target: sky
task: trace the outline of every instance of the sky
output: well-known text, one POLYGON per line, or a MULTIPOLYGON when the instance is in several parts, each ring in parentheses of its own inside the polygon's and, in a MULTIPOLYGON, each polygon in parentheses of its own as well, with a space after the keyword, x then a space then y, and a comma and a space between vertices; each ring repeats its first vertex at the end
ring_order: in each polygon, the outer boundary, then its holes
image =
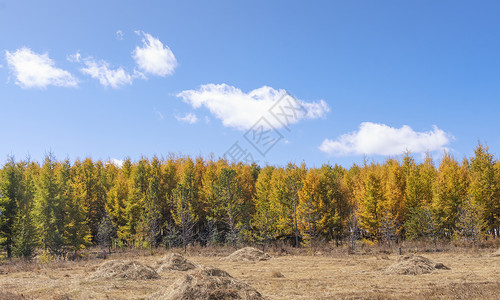
POLYGON ((346 166, 362 162, 364 157, 378 162, 410 150, 418 161, 429 151, 437 159, 447 150, 458 159, 471 156, 478 141, 487 144, 496 156, 500 148, 499 123, 500 101, 500 3, 496 1, 245 1, 50 1, 0 0, 0 164, 10 155, 40 161, 51 151, 59 159, 91 158, 119 162, 128 157, 135 161, 142 157, 180 155, 225 157, 229 160, 278 165, 306 162, 310 167, 336 163, 346 166))

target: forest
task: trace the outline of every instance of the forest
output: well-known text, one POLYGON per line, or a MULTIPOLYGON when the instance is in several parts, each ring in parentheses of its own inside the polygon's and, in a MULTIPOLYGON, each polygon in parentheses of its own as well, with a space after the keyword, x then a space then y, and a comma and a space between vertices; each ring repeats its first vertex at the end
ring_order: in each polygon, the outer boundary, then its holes
POLYGON ((93 246, 150 248, 159 247, 186 247, 191 244, 206 246, 221 244, 232 245, 251 244, 265 246, 280 240, 302 247, 314 247, 317 242, 347 243, 353 247, 358 240, 373 243, 396 243, 406 240, 447 241, 461 239, 477 244, 486 239, 496 238, 500 232, 500 163, 485 145, 479 143, 472 157, 459 161, 446 151, 436 163, 429 153, 417 163, 411 152, 396 158, 388 158, 383 163, 367 162, 347 168, 326 164, 317 168, 309 168, 304 164, 289 163, 285 166, 264 166, 230 163, 224 159, 180 157, 171 155, 167 158, 142 158, 135 162, 127 158, 121 166, 110 162, 95 161, 90 158, 75 161, 57 160, 50 152, 41 163, 29 160, 16 161, 13 157, 8 157, 0 171, 0 240, 5 256, 30 258, 39 250, 61 257, 93 246))

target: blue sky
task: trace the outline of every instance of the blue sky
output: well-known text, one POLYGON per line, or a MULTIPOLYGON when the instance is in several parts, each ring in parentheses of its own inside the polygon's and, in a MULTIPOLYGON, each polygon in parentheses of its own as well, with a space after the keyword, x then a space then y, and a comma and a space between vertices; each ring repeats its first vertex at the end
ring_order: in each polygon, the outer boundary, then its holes
POLYGON ((128 156, 135 160, 142 156, 177 154, 221 156, 236 143, 259 163, 284 164, 289 161, 317 166, 327 162, 348 166, 361 161, 364 155, 377 161, 409 149, 419 158, 427 149, 437 157, 446 149, 459 158, 470 156, 478 140, 485 141, 495 155, 500 147, 499 125, 500 97, 500 4, 496 1, 329 1, 309 3, 294 1, 162 1, 46 1, 2 0, 0 7, 0 163, 10 154, 20 159, 28 155, 39 161, 50 150, 59 158, 123 159, 128 156), (286 128, 269 114, 269 108, 282 99, 286 90, 302 110, 286 128), (265 157, 245 137, 254 136, 258 128, 277 134, 265 146, 265 157), (262 116, 268 123, 257 123, 262 116))

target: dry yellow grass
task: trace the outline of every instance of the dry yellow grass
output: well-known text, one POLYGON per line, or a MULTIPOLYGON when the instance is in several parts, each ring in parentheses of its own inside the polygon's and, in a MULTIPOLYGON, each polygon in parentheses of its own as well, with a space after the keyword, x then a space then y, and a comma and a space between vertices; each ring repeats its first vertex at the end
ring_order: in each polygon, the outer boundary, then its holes
POLYGON ((149 299, 181 300, 202 299, 216 300, 229 299, 254 300, 263 300, 265 299, 259 292, 249 285, 236 279, 225 271, 214 267, 199 267, 187 273, 183 278, 178 280, 173 284, 162 291, 150 295, 149 299))
POLYGON ((135 261, 109 260, 100 265, 98 269, 91 274, 87 279, 92 280, 120 279, 134 280, 151 279, 159 279, 160 277, 156 271, 152 268, 135 261))
POLYGON ((271 259, 270 255, 262 251, 252 247, 245 247, 240 249, 225 257, 221 258, 221 260, 236 261, 262 261, 271 259))
POLYGON ((158 265, 157 272, 162 273, 160 272, 177 271, 186 271, 191 270, 197 267, 196 265, 189 261, 183 256, 177 253, 172 253, 164 256, 161 260, 157 262, 158 265))
MULTIPOLYGON (((418 254, 448 266, 450 270, 435 270, 428 274, 416 275, 398 275, 386 274, 385 269, 397 261, 398 256, 393 254, 381 254, 351 255, 343 254, 315 256, 301 255, 276 256, 266 261, 245 261, 240 262, 220 260, 220 256, 187 255, 187 258, 194 263, 206 266, 213 266, 226 271, 236 279, 252 286, 268 299, 430 299, 500 299, 500 257, 491 257, 491 251, 478 250, 418 254)), ((84 262, 69 262, 40 265, 17 264, 0 266, 0 299, 142 299, 168 286, 186 274, 182 272, 163 272, 160 279, 144 280, 130 280, 110 279, 94 281, 85 279, 104 261, 98 259, 84 262)), ((110 259, 132 259, 148 265, 153 265, 162 259, 163 254, 151 256, 136 254, 116 255, 110 259)))

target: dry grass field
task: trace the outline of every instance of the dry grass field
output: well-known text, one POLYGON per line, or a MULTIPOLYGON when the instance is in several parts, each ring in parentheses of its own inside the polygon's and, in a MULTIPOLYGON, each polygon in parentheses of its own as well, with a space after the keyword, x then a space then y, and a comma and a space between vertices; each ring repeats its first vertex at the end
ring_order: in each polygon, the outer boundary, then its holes
MULTIPOLYGON (((313 256, 306 253, 279 255, 271 252, 274 258, 264 261, 239 261, 221 260, 220 258, 230 253, 226 248, 222 251, 191 251, 185 258, 196 264, 217 267, 228 272, 235 278, 254 287, 267 299, 462 299, 500 299, 500 256, 492 256, 492 249, 446 251, 442 252, 422 252, 417 254, 448 266, 450 270, 439 269, 427 274, 415 275, 406 275, 386 274, 385 269, 398 261, 399 255, 379 251, 350 255, 345 251, 334 253, 319 253, 313 256)), ((185 276, 183 271, 160 272, 160 278, 145 280, 103 279, 91 279, 87 278, 104 262, 100 258, 76 262, 48 263, 5 263, 0 266, 0 299, 142 299, 170 285, 179 278, 185 276)), ((166 252, 151 254, 145 251, 139 252, 115 253, 106 260, 134 260, 154 268, 166 252)))

